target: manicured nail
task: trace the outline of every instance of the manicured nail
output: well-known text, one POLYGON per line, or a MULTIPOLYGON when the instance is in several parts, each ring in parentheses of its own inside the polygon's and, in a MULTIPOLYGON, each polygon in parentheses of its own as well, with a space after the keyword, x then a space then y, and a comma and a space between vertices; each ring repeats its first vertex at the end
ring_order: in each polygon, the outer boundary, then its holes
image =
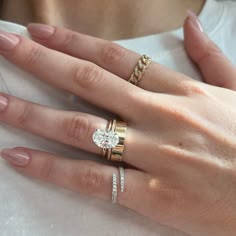
POLYGON ((29 163, 30 159, 30 158, 29 154, 23 151, 20 151, 16 149, 3 149, 1 152, 1 156, 7 161, 14 165, 23 167, 27 165, 29 163))
POLYGON ((5 109, 8 104, 8 99, 2 96, 0 96, 0 112, 1 112, 5 109))
POLYGON ((27 28, 29 32, 31 35, 40 39, 47 39, 55 32, 55 28, 52 26, 47 25, 43 24, 33 23, 29 23, 31 24, 28 24, 27 28))
POLYGON ((3 51, 7 51, 12 49, 18 44, 20 40, 17 36, 10 33, 5 32, 0 30, 0 50, 3 51))
POLYGON ((204 32, 204 30, 196 14, 191 10, 187 10, 187 12, 188 16, 192 23, 195 28, 201 32, 204 32))

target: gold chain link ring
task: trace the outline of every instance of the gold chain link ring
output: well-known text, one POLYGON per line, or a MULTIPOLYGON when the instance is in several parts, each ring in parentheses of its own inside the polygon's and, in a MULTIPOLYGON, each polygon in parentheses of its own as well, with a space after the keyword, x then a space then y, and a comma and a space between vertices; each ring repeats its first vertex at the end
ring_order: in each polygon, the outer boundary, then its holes
POLYGON ((151 58, 146 55, 142 55, 142 56, 138 61, 137 65, 135 67, 133 72, 130 77, 128 81, 129 82, 135 85, 139 85, 138 84, 142 79, 146 70, 152 61, 151 58))

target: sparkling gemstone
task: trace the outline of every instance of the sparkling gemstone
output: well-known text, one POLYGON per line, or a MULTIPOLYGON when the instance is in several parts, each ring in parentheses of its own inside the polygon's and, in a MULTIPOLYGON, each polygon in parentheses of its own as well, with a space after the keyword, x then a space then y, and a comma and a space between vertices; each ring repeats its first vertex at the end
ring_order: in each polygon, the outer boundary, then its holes
POLYGON ((99 129, 93 134, 93 140, 95 144, 99 147, 107 149, 111 149, 115 147, 119 142, 119 137, 117 133, 113 131, 111 131, 107 132, 99 129))

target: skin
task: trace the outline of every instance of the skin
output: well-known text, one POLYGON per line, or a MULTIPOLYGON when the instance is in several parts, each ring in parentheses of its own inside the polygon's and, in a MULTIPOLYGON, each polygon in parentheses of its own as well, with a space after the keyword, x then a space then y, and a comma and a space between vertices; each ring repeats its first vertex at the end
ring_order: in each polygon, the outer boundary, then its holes
MULTIPOLYGON (((236 98, 236 69, 213 42, 200 29, 195 17, 190 14, 184 24, 184 42, 188 55, 197 65, 206 83, 197 82, 182 74, 170 70, 154 62, 150 65, 138 87, 126 82, 140 55, 110 42, 61 28, 31 24, 27 27, 34 41, 15 35, 0 31, 0 53, 8 60, 46 82, 75 94, 97 106, 114 113, 129 124, 125 144, 124 162, 136 168, 125 169, 126 182, 125 193, 119 194, 118 203, 163 224, 173 227, 194 236, 222 235, 235 236, 236 200, 235 152, 236 148, 236 112, 234 102, 236 98), (79 51, 74 46, 80 45, 79 51)), ((111 200, 111 173, 118 173, 117 168, 90 161, 78 161, 23 147, 1 150, 2 157, 21 173, 50 182, 71 190, 88 194, 106 200, 111 200)), ((1 109, 0 116, 1 121, 17 128, 85 150, 92 153, 101 154, 101 150, 92 143, 92 134, 98 128, 104 129, 108 122, 102 118, 76 112, 60 111, 1 93, 6 100, 1 109)))
POLYGON ((186 9, 192 9, 197 15, 201 10, 205 0, 149 0, 148 2, 140 0, 100 0, 98 1, 90 0, 18 0, 2 0, 1 15, 1 19, 15 22, 26 25, 30 22, 35 22, 55 25, 68 28, 86 34, 101 38, 112 40, 117 39, 134 37, 163 32, 182 26, 186 13, 186 9), (167 14, 172 17, 166 17, 167 14))

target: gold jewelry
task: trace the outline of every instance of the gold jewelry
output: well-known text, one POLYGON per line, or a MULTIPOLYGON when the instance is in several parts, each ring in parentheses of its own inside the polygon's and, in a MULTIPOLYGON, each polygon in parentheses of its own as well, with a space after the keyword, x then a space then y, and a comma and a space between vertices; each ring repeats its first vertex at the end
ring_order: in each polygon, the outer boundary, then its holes
POLYGON ((112 176, 112 204, 116 204, 117 203, 118 191, 117 176, 118 175, 114 174, 112 176))
POLYGON ((124 167, 120 166, 119 165, 119 170, 120 184, 120 191, 123 193, 125 189, 125 171, 124 167))
MULTIPOLYGON (((116 125, 117 121, 115 120, 111 120, 110 123, 111 121, 111 126, 110 131, 111 131, 115 133, 116 133, 115 130, 116 125)), ((105 156, 107 160, 109 160, 110 162, 111 158, 112 148, 108 149, 107 148, 106 156, 105 156)), ((118 146, 119 141, 117 144, 118 146)))
POLYGON ((118 185, 121 185, 120 186, 120 191, 122 194, 125 190, 125 171, 124 167, 120 166, 119 167, 119 178, 114 172, 112 175, 112 194, 111 192, 112 197, 111 198, 112 204, 116 204, 117 203, 118 195, 118 185), (119 184, 117 183, 119 182, 119 184))
POLYGON ((146 55, 142 55, 135 67, 133 72, 130 77, 128 81, 129 82, 135 85, 139 85, 138 84, 142 79, 146 70, 150 64, 152 60, 151 59, 151 58, 146 55))
MULTIPOLYGON (((119 137, 117 133, 112 130, 105 130, 97 129, 94 133, 92 137, 94 144, 101 148, 102 148, 102 155, 105 155, 106 157, 106 150, 109 149, 114 148, 119 142, 119 137)), ((110 129, 114 129, 110 126, 114 125, 109 123, 108 124, 107 128, 110 129)))
MULTIPOLYGON (((117 121, 115 120, 111 120, 110 123, 110 130, 108 131, 111 131, 115 133, 115 129, 117 121)), ((107 160, 111 160, 111 153, 112 149, 110 148, 111 149, 107 149, 106 156, 105 156, 107 160)))
POLYGON ((127 127, 126 123, 121 121, 116 121, 115 126, 114 132, 118 134, 119 140, 118 144, 113 148, 111 149, 111 153, 110 160, 113 161, 123 161, 124 145, 126 133, 127 127))
POLYGON ((106 158, 107 160, 116 161, 122 161, 123 154, 124 150, 124 144, 126 132, 126 123, 122 122, 123 121, 110 120, 107 125, 107 126, 106 130, 102 130, 98 129, 94 132, 93 137, 93 141, 98 147, 102 148, 102 156, 106 158))
MULTIPOLYGON (((112 120, 109 120, 107 124, 106 131, 107 129, 107 132, 111 131, 112 125, 112 120)), ((102 148, 102 156, 105 157, 106 157, 108 149, 104 148, 102 148)))

